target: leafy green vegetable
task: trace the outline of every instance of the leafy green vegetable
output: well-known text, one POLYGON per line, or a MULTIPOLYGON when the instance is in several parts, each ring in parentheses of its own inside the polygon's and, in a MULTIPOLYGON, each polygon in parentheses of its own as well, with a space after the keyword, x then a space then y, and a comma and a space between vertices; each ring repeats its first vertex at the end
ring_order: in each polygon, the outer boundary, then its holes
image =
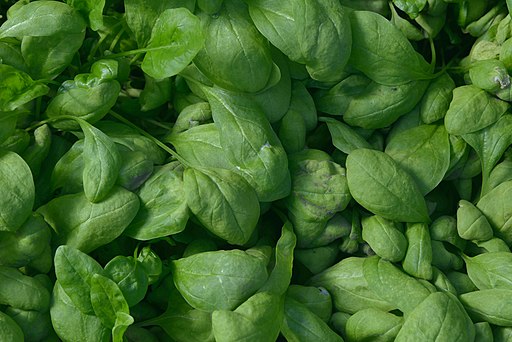
POLYGON ((173 341, 196 342, 233 341, 506 341, 512 337, 511 291, 512 201, 512 138, 510 106, 512 99, 512 1, 448 0, 291 0, 285 1, 159 0, 8 0, 0 1, 0 337, 1 341, 173 341))

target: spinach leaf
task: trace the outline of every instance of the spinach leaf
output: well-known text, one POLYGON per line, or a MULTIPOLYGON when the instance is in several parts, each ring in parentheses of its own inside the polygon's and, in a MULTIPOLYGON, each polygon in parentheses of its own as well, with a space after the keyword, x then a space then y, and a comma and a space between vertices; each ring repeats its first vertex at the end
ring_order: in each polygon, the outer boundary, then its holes
POLYGON ((28 74, 9 65, 4 64, 0 64, 0 70, 2 77, 0 80, 0 88, 2 91, 0 94, 0 112, 6 112, 13 111, 20 106, 34 99, 44 95, 50 90, 46 85, 34 81, 28 74))
POLYGON ((508 252, 491 252, 479 254, 473 257, 464 256, 464 260, 466 264, 468 276, 470 277, 472 281, 480 290, 496 288, 510 289, 512 285, 512 281, 509 270, 512 254, 508 252))
POLYGON ((431 294, 411 312, 406 318, 396 338, 396 341, 408 341, 412 339, 419 341, 430 341, 433 339, 449 339, 455 341, 464 341, 473 340, 475 335, 474 327, 468 315, 460 303, 454 295, 444 292, 437 292, 431 294))
POLYGON ((174 283, 187 302, 195 308, 212 312, 216 310, 233 310, 255 293, 265 282, 268 276, 266 266, 263 261, 240 250, 204 252, 173 261, 172 266, 174 283))
POLYGON ((86 197, 92 202, 98 202, 104 199, 110 193, 116 182, 121 166, 121 156, 115 144, 109 137, 99 130, 82 119, 79 123, 84 134, 84 144, 82 156, 84 160, 83 179, 84 192, 86 197))
POLYGON ((249 184, 238 174, 228 170, 216 169, 186 169, 183 175, 183 189, 188 207, 198 220, 211 232, 232 244, 243 245, 249 240, 258 222, 260 210, 257 194, 249 184))
POLYGON ((212 324, 213 332, 216 341, 250 341, 275 340, 279 334, 283 317, 283 299, 278 295, 267 292, 258 292, 252 296, 239 306, 233 311, 223 310, 214 311, 212 315, 212 324), (263 325, 266 329, 260 329, 263 325))
POLYGON ((357 149, 347 156, 347 179, 350 192, 354 199, 365 208, 378 215, 390 220, 409 222, 428 222, 429 218, 425 201, 415 181, 390 157, 382 152, 366 149, 357 149))
POLYGON ((32 212, 32 208, 34 204, 35 194, 35 188, 32 174, 29 167, 23 159, 17 153, 6 151, 0 151, 0 185, 3 190, 3 194, 0 198, 0 231, 15 231, 19 229, 32 212))
POLYGON ((94 315, 85 314, 77 308, 62 289, 57 281, 54 287, 52 297, 52 304, 50 311, 53 328, 61 340, 66 341, 72 341, 78 339, 85 341, 90 341, 92 335, 96 341, 106 342, 110 340, 110 330, 104 326, 99 318, 94 315))
POLYGON ((422 125, 404 131, 395 135, 389 140, 384 153, 389 155, 414 179, 422 194, 426 194, 433 190, 444 178, 449 166, 450 160, 450 147, 447 133, 443 125, 422 125))
POLYGON ((137 214, 124 233, 126 235, 141 240, 147 240, 159 238, 178 233, 184 230, 189 218, 189 210, 185 198, 185 194, 182 176, 183 172, 178 162, 172 162, 158 168, 141 187, 137 192, 140 202, 140 208, 137 214))
POLYGON ((448 133, 458 135, 472 133, 484 128, 496 122, 505 112, 509 107, 508 103, 493 97, 485 91, 472 85, 458 87, 453 90, 453 98, 445 117, 445 126, 448 133))
POLYGON ((58 197, 38 209, 38 211, 52 227, 56 233, 55 240, 56 244, 67 244, 86 253, 106 244, 120 236, 135 216, 139 208, 139 199, 135 194, 119 187, 114 187, 108 196, 99 203, 91 203, 83 193, 71 194, 58 197))
POLYGON ((338 2, 330 0, 305 0, 286 3, 278 3, 267 0, 247 0, 250 15, 257 28, 271 43, 279 49, 293 61, 304 64, 312 78, 321 81, 335 81, 340 80, 344 68, 349 58, 352 36, 347 12, 338 2))
POLYGON ((200 14, 205 38, 205 44, 194 59, 194 64, 214 83, 226 89, 244 92, 257 92, 263 90, 271 80, 272 73, 277 73, 280 77, 279 70, 273 63, 269 43, 258 31, 250 19, 247 7, 243 2, 225 2, 221 9, 213 16, 205 14, 200 14), (226 60, 230 60, 229 64, 221 63, 226 60))
POLYGON ((263 202, 276 200, 288 196, 290 189, 290 175, 288 170, 286 153, 279 140, 266 118, 259 108, 254 104, 253 100, 243 94, 230 92, 216 88, 210 88, 206 90, 212 111, 213 119, 219 130, 221 146, 226 150, 227 157, 238 173, 244 177, 254 188, 258 195, 258 199, 263 202))
POLYGON ((115 282, 106 277, 99 274, 94 274, 91 278, 91 290, 90 295, 91 301, 95 314, 101 321, 103 325, 110 329, 114 328, 116 322, 117 314, 122 313, 129 314, 129 307, 121 291, 115 282))
POLYGON ((85 314, 93 314, 94 312, 91 302, 90 296, 91 286, 91 279, 94 274, 103 274, 103 268, 92 258, 86 254, 70 246, 62 245, 57 248, 54 259, 56 276, 59 283, 60 290, 63 291, 76 308, 85 314))
POLYGON ((432 77, 430 72, 431 66, 414 49, 411 44, 403 34, 394 26, 382 16, 376 13, 367 11, 353 11, 350 16, 353 39, 352 51, 350 56, 349 63, 375 82, 390 86, 408 83, 412 81, 429 79, 432 77))
POLYGON ((204 44, 204 37, 200 29, 199 19, 188 10, 184 8, 177 8, 175 9, 168 9, 160 13, 151 31, 151 37, 146 47, 141 50, 146 53, 141 66, 143 71, 155 79, 161 79, 175 75, 184 69, 192 60, 204 44))

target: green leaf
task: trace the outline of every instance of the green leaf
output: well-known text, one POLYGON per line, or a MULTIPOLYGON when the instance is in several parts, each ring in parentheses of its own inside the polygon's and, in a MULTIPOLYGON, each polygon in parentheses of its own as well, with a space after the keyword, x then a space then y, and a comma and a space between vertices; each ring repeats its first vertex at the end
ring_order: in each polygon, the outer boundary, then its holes
POLYGON ((412 111, 421 99, 429 82, 420 80, 396 85, 385 85, 375 82, 369 83, 361 92, 354 96, 343 115, 343 119, 349 124, 353 126, 359 126, 368 129, 383 128, 392 124, 400 117, 412 111))
POLYGON ((501 289, 495 288, 470 292, 461 294, 459 298, 466 310, 473 319, 486 321, 492 324, 502 326, 512 326, 512 289, 501 289))
POLYGON ((116 326, 116 322, 118 313, 122 313, 129 314, 129 307, 121 291, 115 282, 106 277, 99 274, 94 274, 91 278, 91 290, 90 295, 91 301, 95 314, 107 328, 112 329, 116 326))
POLYGON ((357 202, 370 211, 387 219, 396 221, 409 222, 429 222, 429 218, 425 201, 417 185, 408 173, 401 168, 393 159, 383 152, 366 149, 356 149, 347 158, 347 177, 350 193, 357 202))
POLYGON ((404 12, 408 14, 411 19, 415 19, 424 8, 427 4, 427 0, 393 0, 394 5, 398 8, 404 12))
POLYGON ((101 131, 85 121, 80 120, 79 123, 84 135, 83 159, 84 159, 83 179, 84 193, 88 200, 94 203, 101 201, 111 192, 116 182, 121 166, 121 156, 114 142, 105 134, 101 131))
POLYGON ((512 275, 511 271, 512 265, 512 253, 508 252, 490 252, 479 254, 473 257, 464 256, 468 275, 479 290, 496 288, 507 289, 512 289, 512 275))
POLYGON ((112 330, 112 341, 115 342, 122 342, 126 339, 124 339, 124 335, 129 326, 133 324, 134 322, 134 318, 128 314, 124 312, 117 312, 116 314, 116 318, 114 326, 112 330))
POLYGON ((360 135, 349 126, 335 119, 324 117, 326 118, 320 118, 320 121, 327 123, 328 128, 331 135, 333 145, 339 150, 349 155, 353 150, 360 148, 365 148, 370 149, 371 145, 360 135))
POLYGON ((290 175, 287 167, 288 163, 286 153, 273 129, 263 113, 250 97, 243 94, 230 92, 216 88, 205 89, 212 111, 213 119, 219 130, 221 146, 225 149, 227 157, 238 173, 243 176, 256 191, 261 202, 273 201, 288 196, 290 189, 290 175))
POLYGON ((211 232, 232 244, 243 245, 249 240, 258 222, 260 211, 257 194, 247 182, 240 176, 232 171, 219 169, 186 169, 183 176, 184 192, 188 206, 197 219, 211 232))
POLYGON ((30 276, 25 275, 15 268, 3 266, 0 266, 0 304, 25 310, 46 311, 50 308, 50 291, 38 280, 30 276))
POLYGON ((135 216, 139 208, 139 199, 135 194, 116 186, 102 202, 92 203, 86 198, 85 193, 79 193, 57 197, 37 210, 55 230, 54 241, 59 244, 66 244, 87 253, 118 238, 135 216))
POLYGON ((205 252, 176 260, 172 264, 174 283, 187 302, 193 307, 202 310, 210 311, 221 310, 232 310, 237 307, 252 295, 265 283, 268 276, 265 262, 240 250, 205 252))
POLYGON ((507 102, 497 99, 487 92, 472 85, 459 86, 453 90, 453 98, 445 117, 445 126, 448 133, 458 135, 475 132, 493 124, 504 114, 509 107, 507 102))
POLYGON ((185 190, 182 178, 183 171, 177 162, 172 162, 157 168, 154 172, 137 191, 141 204, 139 211, 124 233, 126 235, 139 240, 149 240, 175 234, 184 230, 189 218, 189 210, 186 201, 185 194, 185 190))
POLYGON ((306 306, 287 296, 285 302, 285 317, 281 332, 288 341, 313 341, 313 340, 333 342, 343 342, 342 338, 331 330, 329 326, 317 316, 309 310, 306 306))
POLYGON ((199 19, 188 10, 184 8, 178 8, 176 9, 168 9, 162 12, 158 17, 154 25, 151 33, 151 37, 147 45, 143 50, 147 51, 141 66, 144 72, 156 79, 161 79, 175 75, 184 69, 192 60, 204 44, 204 37, 201 31, 199 19))
POLYGON ((219 11, 213 16, 204 13, 200 14, 204 36, 206 37, 204 46, 194 59, 194 63, 202 73, 214 83, 226 89, 244 92, 258 92, 264 89, 271 80, 271 75, 276 71, 272 59, 269 43, 258 31, 252 22, 244 2, 226 2, 219 11))
POLYGON ((29 75, 9 65, 4 64, 0 64, 0 72, 3 76, 0 80, 0 112, 6 112, 13 111, 20 106, 48 93, 49 89, 46 85, 33 81, 29 75))
POLYGON ((349 257, 342 260, 336 264, 311 278, 308 285, 326 288, 332 296, 334 306, 337 310, 352 314, 364 309, 371 308, 377 308, 386 311, 395 309, 396 307, 379 297, 375 292, 370 289, 363 273, 363 265, 366 258, 354 257, 349 257))
POLYGON ((448 73, 443 73, 442 75, 431 81, 420 103, 420 115, 423 123, 430 124, 443 118, 448 110, 452 97, 452 93, 455 88, 455 83, 448 73))
POLYGON ((346 335, 348 340, 355 341, 365 341, 369 340, 376 341, 393 341, 402 327, 403 322, 403 318, 387 312, 373 308, 361 310, 349 317, 346 323, 346 335))
POLYGON ((361 220, 362 226, 362 239, 367 242, 374 252, 379 256, 392 262, 399 262, 405 257, 407 249, 408 241, 402 232, 398 223, 387 220, 379 216, 375 215, 374 216, 366 217, 361 220))
POLYGON ((429 234, 428 225, 423 223, 416 223, 414 224, 408 224, 405 233, 408 244, 406 253, 402 263, 402 266, 405 272, 417 278, 421 278, 429 281, 433 275, 432 262, 433 255, 431 238, 429 234))
POLYGON ((306 0, 290 2, 277 2, 270 0, 247 0, 251 17, 258 30, 275 46, 293 61, 306 65, 307 70, 313 79, 326 82, 339 81, 342 77, 343 71, 349 57, 352 38, 347 12, 338 1, 330 0, 306 0))
POLYGON ((191 167, 200 168, 214 168, 231 169, 232 166, 227 159, 227 156, 221 145, 219 131, 218 127, 212 123, 207 124, 202 124, 198 126, 194 126, 181 133, 172 134, 168 139, 176 149, 178 153, 191 167))
POLYGON ((293 228, 289 221, 286 221, 282 228, 281 236, 277 242, 274 253, 275 255, 275 265, 266 282, 259 290, 261 292, 267 292, 279 295, 283 295, 289 287, 292 276, 292 272, 294 256, 294 252, 296 244, 296 237, 293 231, 293 228))
POLYGON ((411 312, 406 318, 401 329, 394 341, 424 341, 441 340, 462 342, 474 340, 475 334, 473 323, 457 298, 452 294, 445 292, 437 292, 431 294, 411 312))
POLYGON ((219 342, 230 341, 245 341, 249 342, 268 341, 273 341, 277 339, 280 330, 283 317, 283 297, 273 293, 265 292, 258 292, 243 303, 233 311, 223 310, 214 311, 212 315, 212 324, 215 340, 219 342))
POLYGON ((30 215, 34 204, 35 194, 35 188, 32 174, 29 167, 23 159, 17 153, 6 151, 0 151, 0 187, 2 190, 2 196, 0 196, 0 231, 16 231, 30 215))
POLYGON ((148 289, 148 277, 143 267, 139 261, 132 257, 116 256, 105 265, 103 276, 104 275, 112 280, 117 284, 130 308, 140 302, 145 296, 148 289))
POLYGON ((497 186, 482 197, 476 205, 486 217, 493 228, 495 235, 503 239, 508 244, 512 244, 512 202, 508 200, 512 194, 512 181, 506 181, 497 186))
POLYGON ((39 1, 35 2, 31 2, 18 8, 14 15, 5 22, 0 28, 0 38, 11 37, 21 38, 27 36, 37 37, 50 36, 63 32, 70 34, 84 33, 85 29, 85 22, 72 7, 64 3, 55 1, 39 1))
POLYGON ((447 133, 443 125, 422 125, 401 132, 393 136, 388 142, 385 151, 385 153, 391 156, 399 165, 403 169, 413 178, 422 194, 426 194, 433 190, 444 178, 448 169, 450 161, 450 145, 447 133))
POLYGON ((76 308, 85 314, 93 314, 94 312, 91 302, 90 296, 91 286, 91 279, 94 274, 103 274, 103 270, 99 263, 91 257, 70 246, 63 245, 58 247, 54 258, 55 270, 56 276, 62 291, 64 291, 76 308))
POLYGON ((89 340, 91 336, 94 336, 95 341, 106 342, 110 341, 111 335, 110 330, 105 327, 97 316, 84 313, 77 308, 63 290, 57 281, 55 284, 52 296, 52 304, 50 311, 52 321, 52 325, 59 338, 64 341, 71 341, 77 339, 85 341, 89 340))
POLYGON ((4 313, 0 311, 0 334, 5 341, 24 341, 24 334, 20 327, 11 317, 4 313))
POLYGON ((102 14, 105 4, 105 0, 66 0, 66 2, 82 15, 86 20, 90 28, 94 31, 98 31, 103 25, 103 18, 102 14))
POLYGON ((432 76, 430 72, 430 65, 425 61, 421 55, 417 53, 402 32, 385 18, 377 13, 366 11, 353 11, 350 16, 353 39, 352 51, 349 62, 354 67, 376 82, 385 85, 398 85, 407 83, 412 81, 430 79, 432 76))
POLYGON ((383 300, 388 302, 390 306, 397 308, 406 315, 416 308, 424 299, 428 297, 432 291, 417 279, 406 274, 393 264, 378 257, 371 257, 365 259, 363 266, 364 277, 368 284, 368 288, 377 296, 383 300))
POLYGON ((489 190, 488 185, 488 179, 493 168, 498 162, 507 148, 512 144, 512 115, 508 114, 505 114, 494 123, 487 127, 475 132, 462 135, 463 139, 476 151, 481 161, 483 182, 482 187, 482 196, 489 190))

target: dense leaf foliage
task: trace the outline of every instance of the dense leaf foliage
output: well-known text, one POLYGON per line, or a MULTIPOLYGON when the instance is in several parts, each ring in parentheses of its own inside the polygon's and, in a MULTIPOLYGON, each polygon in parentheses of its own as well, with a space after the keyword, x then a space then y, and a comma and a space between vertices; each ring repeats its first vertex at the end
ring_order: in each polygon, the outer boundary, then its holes
POLYGON ((512 86, 512 1, 498 0, 62 0, 0 0, 0 341, 188 342, 231 341, 426 341, 508 341, 512 335, 512 86))

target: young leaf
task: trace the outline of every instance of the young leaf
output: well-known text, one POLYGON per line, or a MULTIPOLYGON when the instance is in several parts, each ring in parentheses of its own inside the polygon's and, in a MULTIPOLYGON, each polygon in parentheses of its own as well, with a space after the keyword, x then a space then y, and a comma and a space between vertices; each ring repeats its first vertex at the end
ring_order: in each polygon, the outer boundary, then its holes
POLYGON ((490 252, 477 255, 473 257, 463 256, 465 261, 468 275, 479 290, 498 288, 505 289, 512 289, 512 253, 508 252, 490 252))
POLYGON ((370 149, 371 145, 361 136, 349 126, 335 119, 324 117, 319 120, 326 123, 328 127, 331 136, 333 145, 339 150, 349 155, 353 150, 360 148, 365 148, 370 149))
POLYGON ((38 1, 26 4, 18 8, 14 15, 7 20, 0 28, 0 38, 11 37, 17 37, 21 38, 27 36, 41 37, 44 36, 51 36, 63 32, 70 34, 82 33, 86 30, 85 22, 72 7, 64 3, 55 1, 38 1))
POLYGON ((94 31, 99 30, 103 25, 103 18, 102 14, 105 4, 105 0, 66 0, 66 2, 82 15, 86 20, 88 22, 88 26, 94 31))
POLYGON ((307 70, 313 79, 329 82, 338 81, 342 78, 343 70, 349 57, 352 38, 347 12, 339 2, 331 0, 298 1, 288 2, 277 2, 270 0, 247 0, 251 17, 258 30, 275 46, 279 49, 293 61, 306 65, 307 70))
POLYGON ((472 85, 459 86, 453 90, 453 98, 445 117, 445 127, 449 134, 460 135, 475 132, 488 126, 496 122, 506 111, 510 107, 507 102, 497 99, 487 92, 472 85))
POLYGON ((431 78, 430 65, 425 61, 421 55, 417 53, 402 32, 391 23, 384 17, 376 13, 368 11, 353 11, 350 16, 353 39, 352 54, 351 52, 349 63, 368 77, 374 81, 384 85, 397 85, 406 83, 417 80, 423 80, 431 78))
POLYGON ((205 88, 211 107, 214 121, 219 129, 221 146, 225 149, 228 159, 236 169, 236 172, 243 176, 256 191, 260 201, 264 202, 276 200, 288 196, 290 189, 290 175, 287 167, 288 163, 286 153, 273 129, 263 113, 251 98, 241 93, 228 92, 219 88, 205 88))
POLYGON ((216 310, 233 310, 255 293, 266 281, 268 276, 265 263, 260 259, 239 250, 203 252, 172 262, 173 278, 176 287, 190 305, 195 308, 212 312, 216 310))
POLYGON ((38 211, 53 228, 57 232, 54 236, 56 243, 69 245, 87 253, 116 239, 126 228, 135 216, 139 208, 139 199, 135 194, 119 187, 114 187, 106 199, 97 203, 92 203, 85 197, 84 193, 79 193, 57 197, 38 209, 38 211))
POLYGON ((121 166, 121 156, 114 142, 105 134, 101 131, 85 121, 81 120, 79 122, 85 137, 84 139, 83 156, 84 161, 83 180, 84 192, 86 197, 93 203, 101 201, 108 195, 115 185, 121 166))
POLYGON ((395 340, 400 342, 411 341, 420 341, 425 342, 435 340, 447 340, 461 342, 474 340, 475 333, 473 323, 464 308, 455 296, 446 292, 437 292, 431 294, 412 311, 406 317, 402 327, 395 340))
POLYGON ((214 311, 212 315, 212 323, 213 331, 216 341, 220 342, 251 341, 274 341, 278 337, 283 317, 283 297, 273 293, 265 292, 258 292, 243 303, 233 311, 223 310, 214 311))
POLYGON ((248 183, 239 175, 229 170, 215 169, 206 170, 186 169, 183 178, 184 187, 183 191, 189 208, 203 225, 214 234, 232 244, 243 245, 249 240, 258 222, 260 210, 258 199, 256 193, 248 183))
POLYGON ((9 65, 4 64, 0 64, 0 73, 2 76, 0 79, 0 89, 2 90, 0 93, 0 112, 6 112, 13 111, 20 106, 48 93, 49 89, 46 85, 33 81, 29 75, 9 65))
POLYGON ((32 174, 29 167, 23 159, 17 153, 6 151, 0 151, 0 187, 2 190, 2 196, 0 196, 0 231, 16 231, 31 214, 35 198, 35 188, 32 174))
POLYGON ((56 277, 62 289, 70 299, 75 307, 85 314, 93 314, 94 312, 90 299, 91 283, 91 279, 94 274, 103 274, 103 270, 99 263, 91 257, 84 253, 70 246, 63 245, 57 248, 54 259, 56 277))
POLYGON ((185 196, 185 190, 182 178, 183 172, 178 162, 172 162, 158 168, 142 186, 137 192, 141 203, 141 207, 134 219, 126 230, 124 234, 133 238, 140 240, 147 240, 154 239, 178 233, 184 230, 189 218, 189 211, 185 196))
POLYGON ((94 274, 91 278, 91 287, 90 298, 95 314, 107 328, 112 329, 115 327, 118 313, 122 313, 129 314, 129 307, 121 291, 115 282, 108 278, 99 274, 94 274))
POLYGON ((429 222, 429 217, 425 201, 415 182, 408 173, 401 168, 393 159, 383 152, 366 149, 356 149, 347 158, 347 177, 350 193, 357 202, 367 209, 374 213, 390 220, 406 222, 429 222))
POLYGON ((433 190, 444 178, 449 166, 450 160, 450 145, 447 133, 443 125, 422 125, 401 132, 393 136, 389 141, 384 152, 391 156, 415 181, 422 194, 426 194, 433 190))
POLYGON ((201 30, 199 19, 188 10, 184 8, 178 8, 176 9, 168 9, 160 14, 153 27, 150 39, 147 46, 143 50, 147 51, 141 66, 144 72, 156 79, 161 79, 175 75, 184 69, 192 60, 204 44, 204 37, 201 30))

